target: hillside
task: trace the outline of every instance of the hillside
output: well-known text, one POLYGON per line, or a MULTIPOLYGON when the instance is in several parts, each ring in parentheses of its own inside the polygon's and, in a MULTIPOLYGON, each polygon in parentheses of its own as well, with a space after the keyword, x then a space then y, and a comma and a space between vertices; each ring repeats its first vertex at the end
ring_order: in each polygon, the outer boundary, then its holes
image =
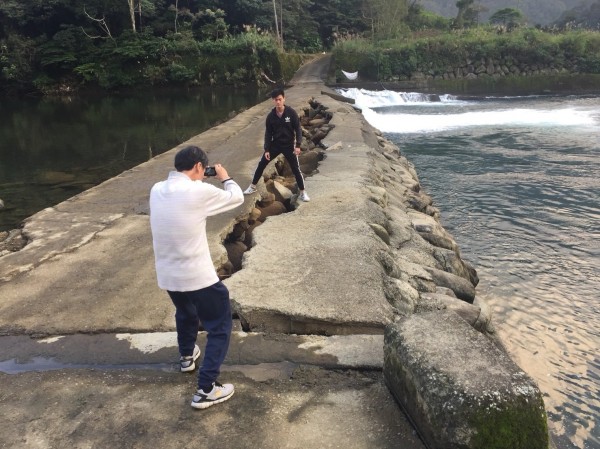
POLYGON ((583 26, 597 30, 600 23, 600 0, 582 0, 582 3, 576 7, 568 10, 563 13, 559 20, 559 23, 572 22, 583 25, 583 26))
MULTIPOLYGON (((486 22, 489 16, 500 9, 510 7, 517 8, 521 10, 527 18, 529 23, 532 25, 540 24, 545 25, 552 23, 558 20, 564 12, 578 6, 583 0, 480 0, 479 2, 484 9, 479 21, 486 22)), ((456 0, 418 0, 421 5, 426 9, 432 11, 445 17, 455 17, 457 13, 456 0)))

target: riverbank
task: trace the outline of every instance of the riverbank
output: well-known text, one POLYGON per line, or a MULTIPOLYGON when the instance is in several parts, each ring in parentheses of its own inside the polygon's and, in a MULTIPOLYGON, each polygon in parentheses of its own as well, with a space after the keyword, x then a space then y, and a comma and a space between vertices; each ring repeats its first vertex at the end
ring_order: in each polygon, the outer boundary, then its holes
MULTIPOLYGON (((488 334, 493 331, 486 309, 475 297, 476 272, 461 256, 454 241, 436 220, 438 211, 420 187, 414 168, 350 106, 323 94, 323 66, 310 65, 301 70, 287 94, 287 103, 307 114, 325 105, 324 116, 305 136, 308 141, 321 134, 314 151, 324 156, 306 184, 313 201, 297 205, 293 189, 285 188, 285 172, 277 170, 242 207, 209 222, 211 254, 217 268, 225 267, 232 257, 222 242, 232 236, 237 225, 256 217, 257 204, 278 192, 292 211, 268 218, 252 232, 251 249, 242 255, 242 267, 225 281, 230 288, 236 312, 236 342, 230 350, 223 379, 239 385, 234 399, 206 411, 199 421, 188 405, 194 378, 174 372, 175 346, 171 306, 155 283, 146 198, 151 185, 166 176, 177 148, 27 220, 23 231, 29 242, 22 250, 3 256, 0 276, 2 360, 32 360, 31 371, 44 360, 63 360, 50 374, 24 372, 0 375, 5 422, 1 430, 4 445, 33 447, 41 441, 50 447, 97 445, 116 447, 142 447, 159 442, 161 447, 185 447, 195 429, 201 442, 214 447, 294 447, 424 447, 385 387, 382 335, 387 326, 414 312, 456 311, 474 327, 488 334), (256 379, 262 363, 277 363, 278 381, 271 375, 256 379), (11 349, 17 343, 24 348, 19 359, 11 349), (375 355, 375 363, 359 356, 365 353, 375 355), (262 338, 275 342, 268 346, 256 344, 262 338), (292 346, 282 344, 292 338, 292 346)), ((221 162, 242 186, 248 183, 259 153, 264 117, 272 105, 267 101, 188 141, 209 149, 210 160, 221 162)))
POLYGON ((412 92, 413 91, 434 94, 452 94, 460 97, 483 96, 552 95, 583 95, 587 94, 596 95, 600 92, 600 74, 577 74, 517 76, 498 78, 490 77, 479 79, 433 79, 375 82, 361 80, 336 82, 330 73, 330 85, 342 89, 357 88, 372 90, 387 90, 412 92))

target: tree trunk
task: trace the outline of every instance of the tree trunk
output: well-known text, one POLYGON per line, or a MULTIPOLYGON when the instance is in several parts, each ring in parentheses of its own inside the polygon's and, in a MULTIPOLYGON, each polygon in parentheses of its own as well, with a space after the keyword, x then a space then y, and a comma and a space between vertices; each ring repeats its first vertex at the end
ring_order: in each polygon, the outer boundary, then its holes
POLYGON ((129 9, 130 13, 130 16, 132 27, 133 32, 136 33, 135 16, 135 0, 128 0, 129 9))
POLYGON ((279 31, 279 27, 277 14, 276 1, 274 0, 273 1, 274 15, 276 31, 277 40, 280 46, 281 46, 281 40, 279 31))
POLYGON ((283 37, 283 8, 282 3, 283 5, 283 0, 280 0, 280 15, 279 17, 280 27, 279 33, 280 31, 280 44, 282 51, 283 49, 284 44, 283 37))
POLYGON ((142 1, 140 0, 138 0, 138 11, 139 25, 139 29, 141 33, 142 31, 142 1))

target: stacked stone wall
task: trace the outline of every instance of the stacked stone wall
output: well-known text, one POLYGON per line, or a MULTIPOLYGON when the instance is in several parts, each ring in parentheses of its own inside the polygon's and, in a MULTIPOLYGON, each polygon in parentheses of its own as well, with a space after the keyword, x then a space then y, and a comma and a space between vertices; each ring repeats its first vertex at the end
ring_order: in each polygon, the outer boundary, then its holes
POLYGON ((400 75, 392 75, 390 81, 417 80, 479 79, 496 78, 514 76, 528 76, 551 75, 578 74, 577 64, 574 62, 563 64, 557 62, 541 63, 535 63, 524 61, 519 61, 508 57, 506 58, 491 58, 467 59, 462 62, 455 65, 450 65, 443 69, 434 69, 427 67, 419 67, 408 76, 400 75))

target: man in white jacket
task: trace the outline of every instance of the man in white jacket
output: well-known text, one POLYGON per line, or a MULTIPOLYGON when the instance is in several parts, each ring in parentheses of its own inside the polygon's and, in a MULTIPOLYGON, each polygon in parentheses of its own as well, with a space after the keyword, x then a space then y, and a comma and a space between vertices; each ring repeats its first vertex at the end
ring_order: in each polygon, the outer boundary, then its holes
POLYGON ((160 288, 166 290, 176 308, 175 317, 180 358, 180 368, 182 372, 193 371, 200 353, 196 340, 200 322, 207 333, 207 340, 203 362, 198 374, 198 388, 192 399, 191 407, 203 409, 229 399, 235 391, 232 384, 220 384, 217 379, 228 349, 232 325, 229 293, 226 287, 218 278, 211 258, 206 233, 206 218, 240 206, 245 201, 241 188, 229 176, 225 168, 219 164, 214 165, 214 176, 224 184, 222 189, 202 181, 207 174, 208 158, 203 150, 195 146, 187 146, 176 154, 174 163, 176 171, 170 172, 167 180, 156 183, 150 191, 150 219, 158 284, 160 288))

